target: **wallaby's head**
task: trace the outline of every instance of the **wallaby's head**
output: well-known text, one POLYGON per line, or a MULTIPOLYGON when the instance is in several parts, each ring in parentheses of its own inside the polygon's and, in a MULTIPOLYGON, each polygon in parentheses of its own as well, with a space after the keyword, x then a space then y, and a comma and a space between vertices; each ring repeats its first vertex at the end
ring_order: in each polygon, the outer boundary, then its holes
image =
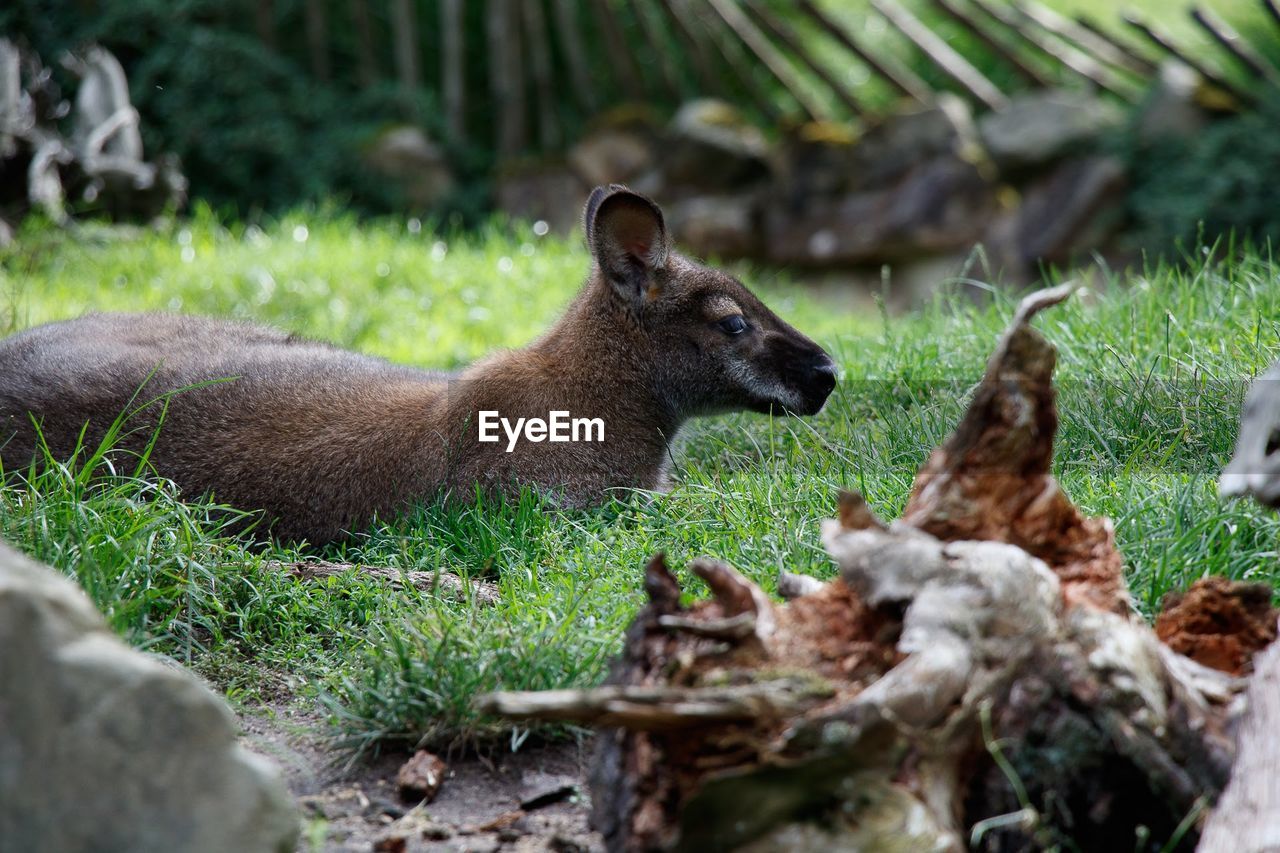
POLYGON ((744 409, 768 413, 783 410, 805 415, 817 414, 836 384, 835 364, 823 349, 775 315, 741 283, 726 274, 673 252, 659 207, 649 199, 620 186, 595 188, 585 207, 586 237, 596 265, 591 297, 606 303, 605 309, 616 315, 624 342, 647 365, 656 389, 681 417, 744 409))

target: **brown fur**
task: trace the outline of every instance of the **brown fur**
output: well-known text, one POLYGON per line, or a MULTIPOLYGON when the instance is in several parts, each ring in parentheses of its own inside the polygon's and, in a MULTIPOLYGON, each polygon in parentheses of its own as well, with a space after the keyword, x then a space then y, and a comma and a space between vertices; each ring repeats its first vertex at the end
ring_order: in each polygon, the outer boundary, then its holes
POLYGON ((0 459, 7 470, 26 466, 38 453, 33 418, 56 459, 68 456, 87 423, 86 443, 95 444, 121 412, 131 411, 120 452, 141 451, 164 415, 150 462, 189 494, 211 494, 221 503, 264 512, 277 536, 327 542, 415 499, 451 492, 468 498, 477 485, 491 493, 533 485, 571 506, 597 503, 619 488, 663 489, 671 442, 689 417, 732 410, 817 412, 834 385, 834 368, 823 350, 783 322, 734 279, 670 252, 659 209, 648 200, 618 187, 595 191, 587 209, 587 234, 596 262, 582 290, 557 325, 526 349, 496 354, 455 375, 414 370, 266 328, 210 318, 169 315, 93 315, 31 329, 0 342, 0 459), (604 443, 531 443, 523 440, 508 454, 505 435, 497 444, 477 441, 477 413, 488 408, 507 418, 547 416, 552 409, 605 420, 604 443), (750 328, 734 336, 718 325, 727 314, 742 314, 750 328))

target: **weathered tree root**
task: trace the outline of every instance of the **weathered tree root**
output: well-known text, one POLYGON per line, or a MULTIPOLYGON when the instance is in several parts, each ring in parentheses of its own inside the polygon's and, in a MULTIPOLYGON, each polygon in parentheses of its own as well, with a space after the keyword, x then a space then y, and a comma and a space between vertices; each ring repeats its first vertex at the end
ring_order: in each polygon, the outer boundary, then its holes
POLYGON ((593 819, 611 850, 891 851, 1039 849, 1069 838, 1080 850, 1157 849, 1174 838, 1187 850, 1198 836, 1197 818, 1225 786, 1235 751, 1226 732, 1244 682, 1168 650, 1149 627, 1130 619, 1120 561, 1107 520, 1084 518, 1048 474, 1056 422, 1052 385, 1053 350, 1026 320, 1070 293, 1059 288, 1028 297, 994 355, 969 411, 953 437, 923 466, 903 519, 885 526, 855 493, 841 496, 839 518, 824 523, 822 540, 841 572, 830 584, 784 574, 780 584, 790 601, 775 606, 754 583, 723 563, 701 560, 690 566, 709 585, 713 597, 683 608, 678 584, 660 555, 645 570, 649 602, 636 617, 607 685, 596 690, 490 695, 480 705, 492 712, 528 718, 570 720, 603 727, 592 781, 593 819))

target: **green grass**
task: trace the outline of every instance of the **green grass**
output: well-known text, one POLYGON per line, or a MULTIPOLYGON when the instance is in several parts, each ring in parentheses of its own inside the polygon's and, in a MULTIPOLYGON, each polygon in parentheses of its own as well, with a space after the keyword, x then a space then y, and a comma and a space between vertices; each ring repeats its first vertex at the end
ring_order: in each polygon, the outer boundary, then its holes
MULTIPOLYGON (((267 567, 303 556, 277 546, 251 550, 222 530, 225 517, 206 505, 180 503, 171 488, 121 476, 91 480, 80 467, 51 467, 22 489, 12 471, 0 491, 0 536, 78 579, 128 641, 185 659, 239 702, 325 700, 349 745, 366 747, 388 740, 452 743, 522 737, 525 732, 476 715, 469 704, 477 691, 587 685, 599 680, 641 598, 640 569, 649 554, 664 549, 693 593, 700 588, 681 568, 698 554, 721 555, 771 590, 779 567, 829 577, 834 569, 818 546, 818 521, 831 514, 836 489, 855 486, 885 518, 902 510, 915 469, 955 423, 1014 302, 1000 292, 984 308, 957 298, 900 318, 842 313, 778 277, 742 272, 779 312, 831 348, 843 368, 842 383, 822 415, 806 420, 743 415, 702 421, 691 428, 677 456, 677 486, 669 495, 641 496, 586 512, 553 512, 531 497, 501 505, 426 505, 320 556, 406 570, 446 570, 497 581, 502 599, 495 607, 397 589, 354 575, 303 584, 267 567)), ((172 309, 251 317, 413 364, 455 366, 495 347, 523 344, 553 319, 578 287, 588 261, 579 244, 496 224, 476 236, 444 238, 392 222, 361 224, 327 213, 296 214, 262 230, 226 229, 206 213, 172 229, 118 236, 29 231, 0 260, 0 323, 17 328, 90 310, 172 309)), ((1244 384, 1280 351, 1280 265, 1256 251, 1238 261, 1192 263, 1094 283, 1091 294, 1049 312, 1036 323, 1059 348, 1062 422, 1056 469, 1067 493, 1088 512, 1113 517, 1138 606, 1150 614, 1163 594, 1209 572, 1276 582, 1277 518, 1247 502, 1220 503, 1213 481, 1231 452, 1244 384)))

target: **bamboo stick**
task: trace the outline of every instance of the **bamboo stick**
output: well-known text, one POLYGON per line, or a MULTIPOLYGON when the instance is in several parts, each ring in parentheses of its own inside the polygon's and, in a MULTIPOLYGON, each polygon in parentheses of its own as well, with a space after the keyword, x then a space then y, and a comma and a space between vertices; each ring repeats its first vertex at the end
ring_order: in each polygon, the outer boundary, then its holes
POLYGON ((1244 103, 1250 103, 1255 100, 1252 95, 1242 90, 1200 60, 1183 51, 1167 37, 1134 16, 1126 14, 1123 19, 1127 25, 1146 38, 1152 45, 1193 69, 1211 85, 1229 94, 1244 103))
MULTIPOLYGON (((716 16, 704 17, 685 5, 684 12, 698 22, 699 27, 703 30, 708 40, 714 45, 732 74, 741 84, 746 95, 752 99, 755 106, 769 122, 779 122, 784 118, 772 99, 752 83, 755 69, 743 51, 741 43, 736 39, 723 20, 716 16)), ((672 0, 684 5, 689 0, 672 0)))
POLYGON ((649 3, 635 3, 630 7, 637 20, 644 46, 652 57, 657 68, 664 89, 669 96, 678 101, 684 98, 680 83, 680 75, 673 63, 672 53, 664 44, 664 35, 658 28, 656 23, 647 12, 651 8, 649 3))
POLYGON ((643 100, 645 96, 645 89, 642 83, 641 76, 630 47, 627 43, 608 0, 591 0, 591 6, 607 48, 608 58, 618 77, 626 97, 632 100, 643 100))
POLYGON ((1241 64, 1249 69, 1254 76, 1265 80, 1273 85, 1280 85, 1280 75, 1275 66, 1266 60, 1237 32, 1225 21, 1215 15, 1207 9, 1193 7, 1191 13, 1192 19, 1241 64))
POLYGON ((1115 72, 1072 45, 1054 39, 1034 28, 1025 26, 1026 19, 1012 9, 980 0, 970 0, 970 4, 992 20, 1007 28, 1048 57, 1079 76, 1099 87, 1131 102, 1136 102, 1140 97, 1140 91, 1134 84, 1118 77, 1115 72))
POLYGON ((575 16, 576 6, 573 0, 553 0, 554 26, 570 72, 570 88, 580 107, 590 113, 595 112, 598 106, 596 95, 591 83, 592 77, 586 58, 586 51, 575 16))
POLYGON ((991 52, 1015 69, 1021 78, 1036 85, 1043 86, 1051 85, 1049 78, 1024 60, 1011 48, 992 36, 989 30, 979 25, 970 15, 951 0, 933 0, 934 5, 982 43, 991 52))
POLYGON ((1022 15, 1053 35, 1078 46, 1081 50, 1110 65, 1140 76, 1148 76, 1157 70, 1154 63, 1129 51, 1114 40, 1066 17, 1034 0, 1021 0, 1014 5, 1022 15))
POLYGON ((256 0, 254 7, 255 28, 259 38, 267 49, 274 52, 278 49, 274 13, 274 7, 273 0, 256 0))
POLYGON ((465 118, 466 96, 465 69, 465 34, 463 14, 463 0, 442 0, 440 8, 441 54, 441 75, 447 132, 454 144, 463 144, 466 139, 466 122, 465 118))
POLYGON ((351 0, 349 6, 356 42, 357 78, 362 87, 370 87, 376 82, 378 75, 377 61, 374 54, 372 28, 368 0, 351 0))
POLYGON ((791 64, 761 32, 732 0, 707 0, 711 6, 720 17, 762 63, 808 116, 812 121, 823 118, 826 111, 823 105, 807 92, 804 83, 791 64))
POLYGON ((820 9, 810 0, 798 0, 797 9, 811 19, 824 31, 862 61, 878 76, 901 94, 921 103, 930 103, 933 99, 933 93, 927 84, 907 68, 890 59, 881 59, 863 49, 844 28, 820 9))
POLYGON ((832 91, 835 96, 853 116, 859 116, 866 111, 848 88, 810 54, 797 34, 791 28, 757 0, 747 0, 745 7, 755 18, 767 33, 799 60, 832 91))
POLYGON ((491 86, 493 92, 497 122, 496 147, 501 157, 509 158, 518 154, 526 148, 524 85, 520 55, 519 33, 515 18, 517 11, 514 0, 488 0, 486 11, 486 23, 490 54, 491 86))
POLYGON ((310 69, 314 77, 322 81, 327 81, 330 77, 330 66, 328 48, 327 18, 324 0, 306 0, 304 7, 305 28, 310 69))
POLYGON ((706 43, 704 39, 699 38, 694 24, 686 15, 683 6, 672 0, 660 0, 659 7, 666 12, 675 32, 686 48, 686 54, 692 63, 694 71, 702 88, 709 93, 724 93, 724 81, 716 73, 714 60, 706 48, 706 43))
POLYGON ((421 65, 416 23, 412 0, 391 0, 391 12, 394 55, 398 79, 405 108, 411 120, 417 120, 417 93, 421 85, 421 65))
POLYGON ((1073 21, 1081 27, 1088 31, 1096 37, 1111 44, 1135 63, 1144 66, 1147 73, 1155 73, 1158 69, 1158 64, 1147 56, 1139 51, 1132 45, 1123 41, 1106 28, 1098 24, 1085 15, 1078 15, 1073 21))
POLYGON ((969 94, 992 109, 1000 109, 1007 105, 1008 99, 995 85, 915 16, 894 0, 871 0, 871 5, 905 36, 924 52, 931 62, 969 94))
POLYGON ((547 29, 541 0, 520 0, 519 5, 523 13, 523 23, 538 102, 537 114, 540 144, 545 151, 559 146, 561 135, 557 115, 558 103, 553 90, 552 72, 547 29))

